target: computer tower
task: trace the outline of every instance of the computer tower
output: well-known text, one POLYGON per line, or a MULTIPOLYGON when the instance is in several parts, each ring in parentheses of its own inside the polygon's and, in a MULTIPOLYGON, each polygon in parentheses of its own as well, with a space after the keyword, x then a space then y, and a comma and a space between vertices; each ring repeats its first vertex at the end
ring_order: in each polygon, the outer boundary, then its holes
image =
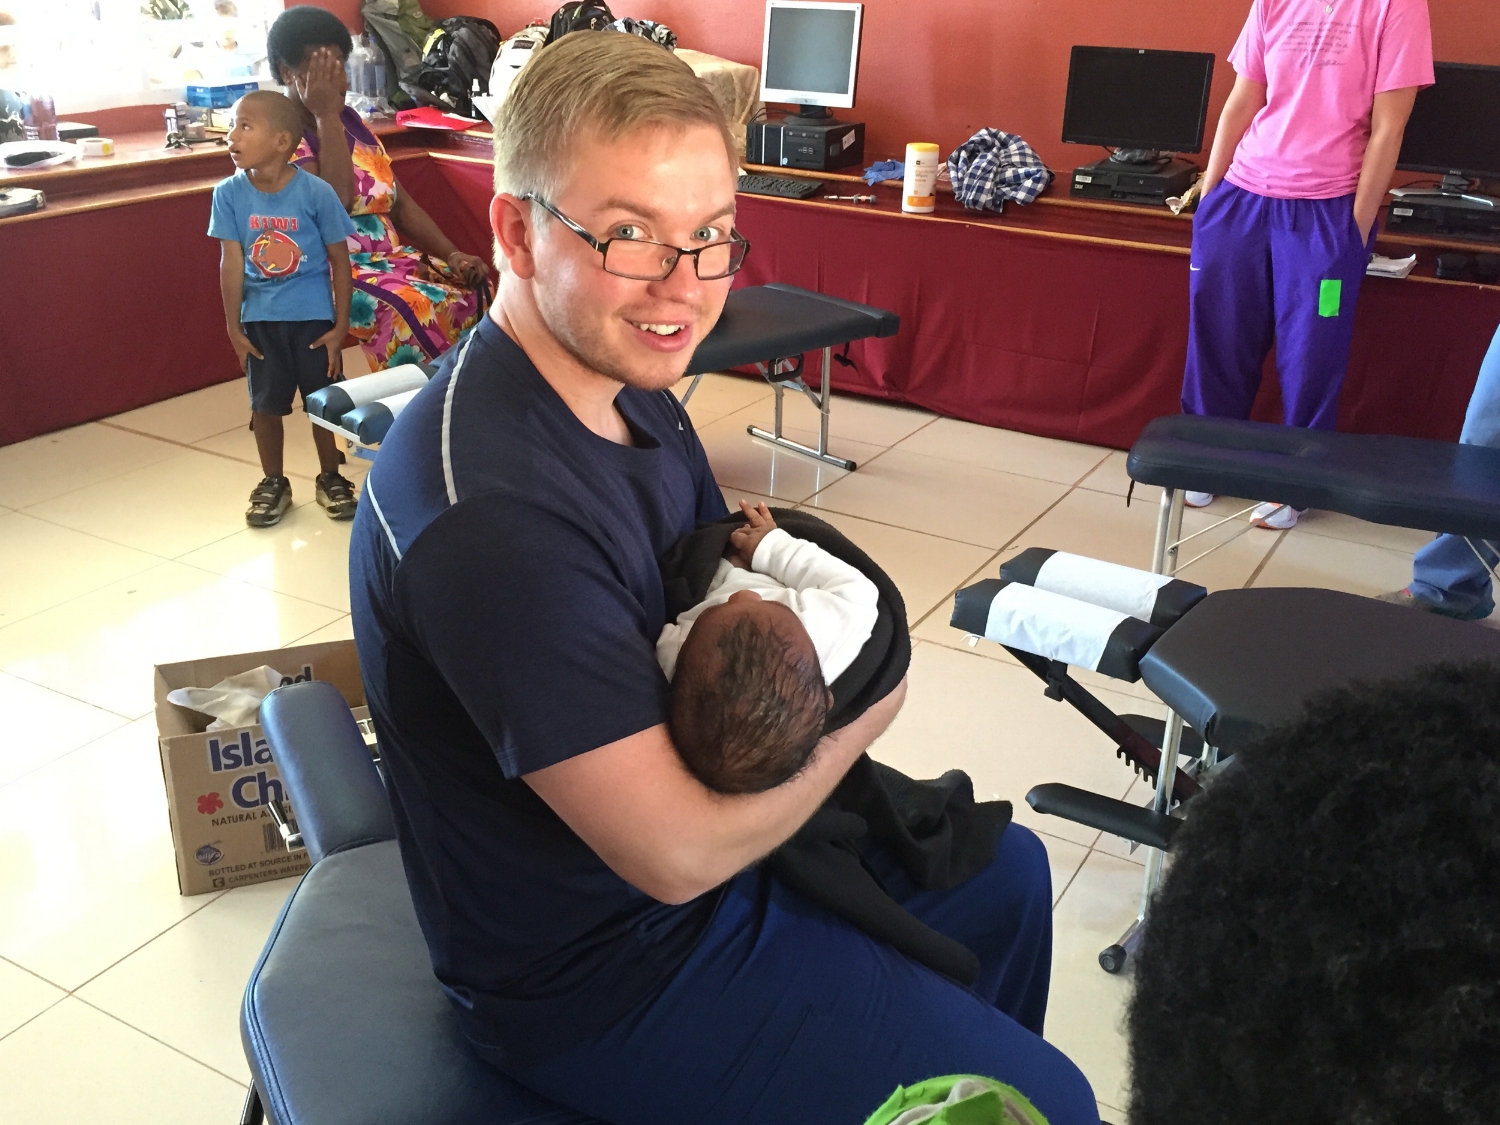
POLYGON ((1387 231, 1490 242, 1500 242, 1500 206, 1479 201, 1430 195, 1407 194, 1392 200, 1388 208, 1384 226, 1387 231))
POLYGON ((1175 159, 1158 168, 1127 165, 1107 160, 1074 169, 1070 194, 1075 197, 1163 205, 1168 198, 1183 195, 1200 171, 1197 166, 1185 160, 1175 159))
POLYGON ((827 171, 862 163, 864 156, 864 122, 799 123, 782 119, 751 123, 747 128, 746 163, 818 171, 827 171))

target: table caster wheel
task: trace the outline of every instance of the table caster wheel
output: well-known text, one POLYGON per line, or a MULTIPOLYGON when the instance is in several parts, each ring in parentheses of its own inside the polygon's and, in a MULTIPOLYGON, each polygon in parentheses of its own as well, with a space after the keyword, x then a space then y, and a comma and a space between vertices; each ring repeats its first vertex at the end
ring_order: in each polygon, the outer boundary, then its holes
POLYGON ((1105 949, 1099 954, 1098 959, 1100 965, 1107 973, 1118 974, 1123 970, 1127 960, 1127 951, 1123 946, 1116 944, 1105 949))

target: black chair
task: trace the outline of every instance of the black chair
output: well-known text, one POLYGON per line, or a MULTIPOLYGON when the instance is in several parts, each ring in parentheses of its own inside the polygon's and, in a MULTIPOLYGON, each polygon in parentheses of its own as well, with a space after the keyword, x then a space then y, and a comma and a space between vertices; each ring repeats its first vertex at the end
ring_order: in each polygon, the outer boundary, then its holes
POLYGON ((242 1125, 265 1121, 282 1125, 600 1125, 586 1117, 554 1105, 480 1061, 471 1053, 435 977, 407 888, 387 799, 376 765, 346 704, 334 686, 307 681, 272 692, 262 705, 261 718, 313 866, 297 885, 278 919, 247 985, 241 1016, 242 1037, 253 1078, 242 1125))

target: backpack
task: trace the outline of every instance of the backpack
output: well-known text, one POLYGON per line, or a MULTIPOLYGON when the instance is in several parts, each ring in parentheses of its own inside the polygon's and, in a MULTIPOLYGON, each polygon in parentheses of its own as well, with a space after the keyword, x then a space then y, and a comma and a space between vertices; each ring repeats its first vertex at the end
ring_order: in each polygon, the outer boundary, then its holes
POLYGON ((585 30, 599 31, 605 29, 615 18, 604 0, 571 0, 557 10, 551 18, 547 40, 548 44, 571 32, 585 30))
POLYGON ((421 66, 411 80, 402 83, 402 87, 420 105, 427 105, 463 117, 473 117, 477 114, 470 98, 476 81, 481 93, 489 93, 489 76, 501 42, 501 36, 494 23, 477 17, 459 16, 441 20, 426 42, 421 66))
POLYGON ((419 44, 426 39, 433 29, 433 23, 426 18, 416 0, 363 0, 362 11, 366 28, 385 57, 387 98, 395 109, 409 109, 415 103, 403 88, 404 84, 414 80, 423 63, 423 53, 419 44))

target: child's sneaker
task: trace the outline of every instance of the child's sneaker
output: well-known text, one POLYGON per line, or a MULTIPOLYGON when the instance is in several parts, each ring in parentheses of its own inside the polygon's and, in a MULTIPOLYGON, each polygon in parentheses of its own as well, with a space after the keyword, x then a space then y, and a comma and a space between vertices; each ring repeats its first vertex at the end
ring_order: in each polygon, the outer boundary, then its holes
POLYGON ((264 478, 251 493, 250 505, 246 513, 246 523, 253 527, 269 527, 277 524, 291 505, 292 496, 290 482, 286 477, 268 477, 264 478))
POLYGON ((1215 497, 1212 493, 1193 491, 1185 491, 1184 502, 1186 507, 1195 509, 1207 507, 1212 503, 1215 497))
POLYGON ((329 517, 335 520, 348 520, 354 517, 357 505, 353 484, 336 471, 321 474, 315 480, 315 496, 318 504, 327 510, 329 517))

